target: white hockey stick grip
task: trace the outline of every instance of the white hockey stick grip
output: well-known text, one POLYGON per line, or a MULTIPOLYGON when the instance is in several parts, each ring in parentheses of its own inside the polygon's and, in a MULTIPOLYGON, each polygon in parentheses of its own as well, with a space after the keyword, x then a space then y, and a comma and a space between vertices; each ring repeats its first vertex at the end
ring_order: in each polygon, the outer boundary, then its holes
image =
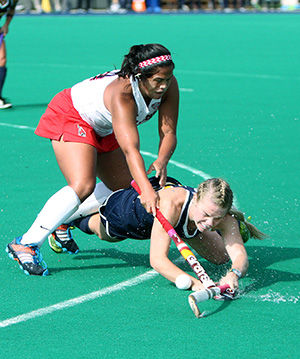
POLYGON ((210 299, 217 295, 219 295, 221 291, 220 292, 220 288, 216 287, 212 287, 214 288, 199 290, 201 291, 197 291, 191 294, 194 298, 196 303, 199 303, 210 299))

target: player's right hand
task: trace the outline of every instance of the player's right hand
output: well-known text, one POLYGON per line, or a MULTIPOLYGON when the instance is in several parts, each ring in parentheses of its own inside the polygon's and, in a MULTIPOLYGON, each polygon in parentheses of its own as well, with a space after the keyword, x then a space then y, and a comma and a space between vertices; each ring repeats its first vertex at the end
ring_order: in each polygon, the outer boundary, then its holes
POLYGON ((156 160, 149 166, 149 168, 146 173, 149 174, 153 171, 156 171, 155 176, 156 178, 160 178, 159 183, 161 187, 165 186, 167 175, 167 169, 166 164, 164 164, 156 160))
POLYGON ((156 208, 159 208, 159 198, 158 193, 153 190, 153 188, 151 188, 151 189, 143 191, 140 196, 140 201, 148 213, 152 213, 154 217, 155 215, 156 217, 156 208))

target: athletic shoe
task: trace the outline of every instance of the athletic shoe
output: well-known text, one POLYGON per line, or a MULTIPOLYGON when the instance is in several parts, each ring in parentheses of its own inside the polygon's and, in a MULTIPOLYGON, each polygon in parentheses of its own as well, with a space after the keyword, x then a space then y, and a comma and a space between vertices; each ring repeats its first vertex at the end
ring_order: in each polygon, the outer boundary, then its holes
POLYGON ((12 107, 12 104, 5 101, 5 99, 0 97, 0 109, 7 109, 12 107))
POLYGON ((19 264, 21 270, 23 270, 26 275, 32 275, 45 276, 49 274, 46 263, 44 262, 41 254, 37 246, 23 245, 20 242, 23 237, 18 237, 6 246, 6 251, 12 260, 16 260, 19 264))
MULTIPOLYGON (((244 243, 246 243, 250 238, 250 232, 245 223, 239 221, 239 225, 240 233, 244 243)), ((250 215, 247 219, 248 223, 249 222, 251 221, 251 217, 250 215)))
POLYGON ((59 226, 53 233, 49 235, 48 240, 50 247, 54 252, 58 253, 67 252, 71 254, 76 254, 80 251, 76 243, 73 238, 71 230, 75 228, 70 226, 62 224, 64 225, 59 226))

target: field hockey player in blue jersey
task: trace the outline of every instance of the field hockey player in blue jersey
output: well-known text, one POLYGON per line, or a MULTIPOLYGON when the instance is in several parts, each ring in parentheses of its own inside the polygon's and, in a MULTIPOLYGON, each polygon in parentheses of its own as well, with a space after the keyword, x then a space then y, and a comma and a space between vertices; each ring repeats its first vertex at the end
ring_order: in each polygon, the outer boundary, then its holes
MULTIPOLYGON (((223 264, 231 261, 231 267, 228 271, 220 280, 220 284, 229 284, 233 290, 238 290, 238 280, 246 274, 248 267, 248 257, 244 244, 251 237, 262 239, 266 236, 252 224, 245 220, 243 213, 232 207, 233 194, 227 182, 219 178, 213 178, 200 183, 197 189, 187 186, 183 186, 175 179, 168 177, 166 187, 161 187, 157 178, 152 177, 150 181, 154 189, 159 192, 160 200, 160 210, 175 229, 179 236, 202 257, 215 264, 223 264)), ((111 193, 100 207, 98 213, 82 217, 79 213, 79 218, 73 218, 70 224, 79 228, 84 232, 90 234, 95 234, 102 240, 115 243, 130 238, 139 240, 150 239, 150 264, 155 270, 170 281, 175 283, 177 278, 184 274, 188 275, 191 283, 188 289, 197 290, 203 289, 201 282, 196 278, 186 273, 182 270, 168 258, 171 239, 158 220, 148 213, 141 204, 139 196, 133 187, 111 193)), ((61 247, 52 236, 49 241, 50 247, 56 252, 61 252, 61 247)))

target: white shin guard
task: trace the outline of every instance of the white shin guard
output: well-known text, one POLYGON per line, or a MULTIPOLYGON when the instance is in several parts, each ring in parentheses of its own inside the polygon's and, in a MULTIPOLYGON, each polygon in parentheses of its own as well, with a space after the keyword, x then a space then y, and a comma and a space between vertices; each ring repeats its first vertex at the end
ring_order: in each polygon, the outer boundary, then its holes
POLYGON ((69 186, 65 186, 51 197, 48 200, 34 222, 30 228, 23 236, 21 242, 23 244, 28 244, 37 245, 40 247, 48 236, 51 233, 77 210, 81 202, 75 191, 69 186))
POLYGON ((111 191, 108 187, 107 188, 103 182, 100 182, 96 184, 94 191, 86 200, 81 203, 77 211, 68 218, 66 219, 64 223, 70 223, 75 220, 81 217, 85 217, 91 214, 97 213, 99 209, 100 205, 102 205, 107 198, 113 191, 111 191))

